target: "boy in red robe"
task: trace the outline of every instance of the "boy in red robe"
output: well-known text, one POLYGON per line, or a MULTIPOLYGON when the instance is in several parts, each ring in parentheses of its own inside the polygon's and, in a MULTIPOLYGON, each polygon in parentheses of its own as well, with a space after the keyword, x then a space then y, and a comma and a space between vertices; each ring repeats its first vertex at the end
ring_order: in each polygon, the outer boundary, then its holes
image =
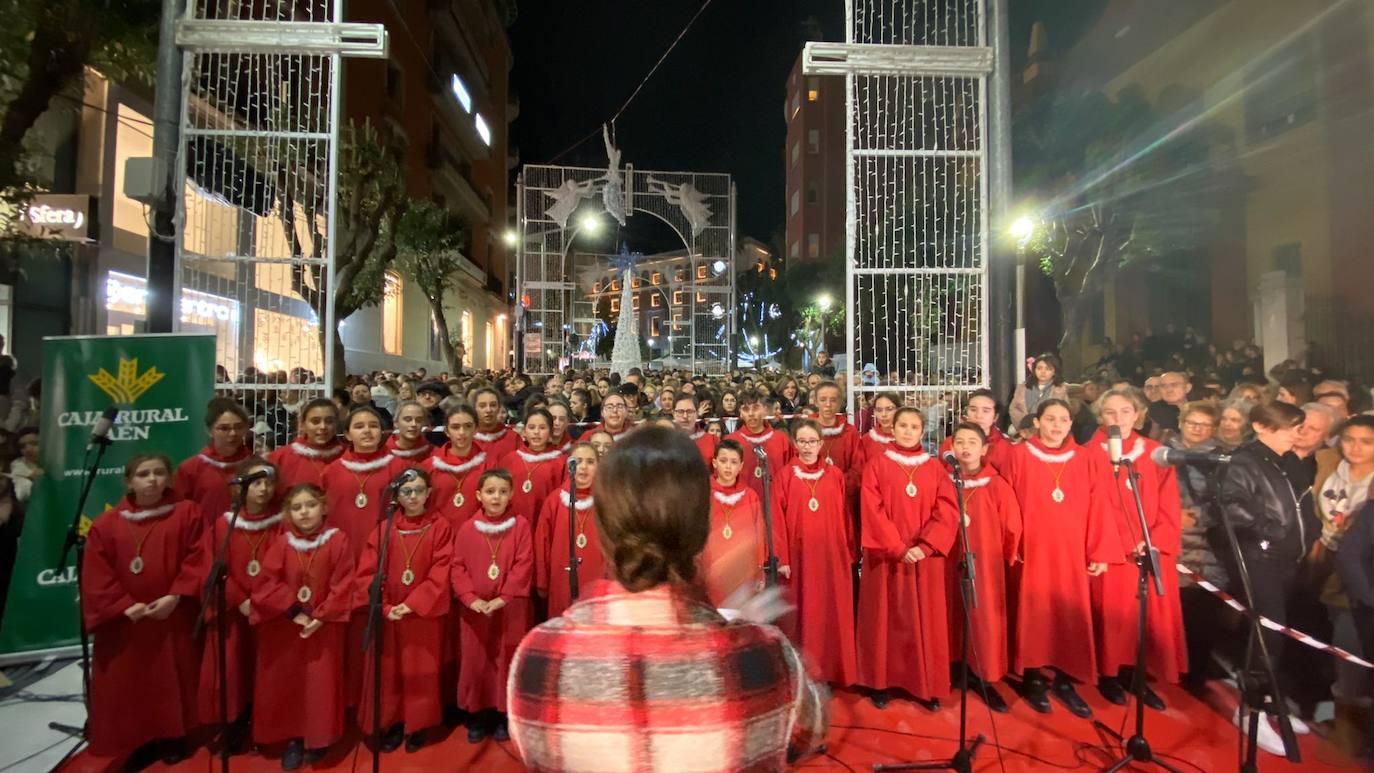
MULTIPOLYGON (((763 567, 767 559, 763 513, 760 498, 740 477, 745 451, 736 440, 725 439, 717 446, 712 463, 714 475, 711 481, 711 530, 700 560, 708 599, 717 608, 725 606, 729 598, 744 585, 752 592, 761 587, 764 579, 763 567)), ((774 550, 778 551, 783 532, 775 531, 774 550)))
POLYGON ((253 737, 258 744, 288 742, 281 761, 284 770, 297 770, 303 763, 317 763, 343 734, 345 705, 344 650, 353 597, 354 564, 347 536, 337 527, 324 528, 326 495, 319 487, 303 483, 290 491, 283 503, 287 523, 270 544, 263 563, 262 580, 253 591, 250 620, 255 625, 261 652, 271 654, 257 660, 253 737))
POLYGON ((309 484, 323 488, 325 467, 342 454, 344 449, 338 438, 338 411, 332 400, 325 398, 317 398, 304 405, 300 411, 299 419, 300 435, 296 440, 269 453, 266 459, 278 469, 277 483, 280 491, 289 491, 299 484, 309 484))
POLYGON ((163 455, 138 454, 125 467, 126 498, 93 521, 84 554, 81 584, 83 620, 93 639, 88 739, 93 755, 118 756, 139 749, 131 765, 146 764, 159 756, 169 765, 186 758, 185 735, 193 727, 198 659, 192 634, 203 571, 198 559, 203 519, 195 503, 177 499, 170 487, 170 461, 163 455))
MULTIPOLYGON (((251 596, 262 579, 263 562, 268 548, 280 531, 281 513, 274 507, 276 493, 275 468, 263 459, 254 456, 239 465, 238 476, 266 475, 251 482, 241 494, 242 508, 230 538, 226 560, 225 595, 225 636, 228 727, 223 740, 235 754, 241 751, 248 734, 257 652, 257 636, 249 621, 251 613, 251 596)), ((205 613, 206 623, 201 664, 198 716, 201 723, 216 726, 220 724, 219 638, 216 603, 213 599, 205 613)), ((200 549, 200 564, 208 570, 201 580, 203 586, 228 531, 234 513, 227 511, 205 530, 200 549)))
POLYGON ((543 505, 535 527, 535 589, 540 596, 547 599, 548 618, 558 617, 572 602, 568 573, 569 561, 569 508, 575 512, 574 534, 580 597, 587 597, 591 583, 604 579, 605 561, 599 546, 592 487, 598 462, 596 450, 588 443, 577 443, 569 456, 578 462, 575 473, 576 501, 572 502, 566 489, 551 493, 543 505))
POLYGON ((792 443, 784 431, 774 429, 766 420, 771 406, 767 399, 756 390, 746 389, 738 395, 738 407, 741 426, 727 437, 740 443, 746 451, 740 475, 747 485, 762 499, 764 470, 760 466, 754 447, 761 447, 767 455, 769 476, 776 482, 780 473, 791 459, 793 454, 792 443))
POLYGON ((509 738, 505 715, 508 673, 514 652, 533 622, 530 600, 534 562, 533 532, 528 518, 510 509, 512 477, 506 470, 484 471, 478 484, 483 513, 459 526, 454 539, 453 590, 460 603, 460 625, 463 655, 458 684, 458 706, 472 716, 467 733, 469 743, 480 743, 487 735, 504 742, 509 738))
POLYGON ((875 690, 871 698, 882 709, 890 698, 890 690, 899 687, 928 709, 939 709, 939 700, 950 692, 945 557, 951 549, 958 523, 954 488, 944 468, 921 449, 924 418, 918 409, 907 407, 897 410, 894 421, 894 444, 866 463, 862 478, 862 496, 864 569, 859 596, 859 616, 865 623, 858 635, 860 682, 875 690))
POLYGON ((525 421, 525 445, 510 452, 499 460, 495 467, 507 470, 511 474, 514 484, 510 507, 513 512, 532 518, 538 515, 540 508, 551 493, 562 488, 566 482, 566 465, 562 452, 550 445, 553 417, 546 409, 536 408, 527 415, 525 421))
POLYGON ((602 422, 592 425, 585 434, 589 436, 599 431, 604 431, 611 435, 613 441, 621 438, 633 428, 629 406, 625 396, 618 393, 613 392, 605 396, 601 406, 602 422))
POLYGON ((500 393, 489 387, 478 389, 474 396, 473 402, 478 421, 475 439, 481 449, 486 452, 490 459, 496 460, 520 446, 521 438, 505 424, 505 411, 500 393))
POLYGON ((790 627, 793 640, 810 658, 821 680, 842 686, 854 684, 858 676, 855 648, 855 628, 851 566, 857 558, 851 520, 847 514, 844 478, 840 470, 819 456, 822 442, 819 425, 811 419, 800 419, 793 423, 793 437, 798 455, 775 477, 771 503, 787 537, 778 549, 781 576, 788 578, 797 611, 790 627))
MULTIPOLYGON (((989 445, 981 425, 964 423, 957 426, 952 437, 953 453, 961 472, 969 543, 975 558, 975 592, 978 603, 969 620, 971 631, 968 680, 971 692, 980 697, 996 712, 1005 713, 1009 708, 993 685, 1009 672, 1007 569, 1019 561, 1021 517, 1015 495, 1006 481, 984 462, 989 445)), ((964 559, 962 542, 957 535, 947 563, 951 638, 950 651, 956 659, 962 650, 964 608, 960 564, 964 559)))
MULTIPOLYGON (((428 474, 418 471, 415 478, 403 484, 397 492, 399 506, 388 545, 386 575, 382 590, 382 652, 381 751, 395 751, 404 739, 407 752, 415 752, 426 743, 425 731, 442 721, 440 677, 445 618, 449 611, 451 594, 452 530, 448 520, 428 505, 430 486, 428 474)), ((384 524, 380 522, 368 532, 366 546, 358 562, 355 586, 355 607, 366 612, 370 587, 377 572, 384 524)), ((363 686, 359 706, 359 725, 365 733, 372 731, 374 711, 372 686, 374 657, 370 649, 365 656, 363 686)))
POLYGON ((386 450, 409 466, 420 466, 431 453, 434 448, 425 436, 429 417, 429 411, 418 402, 413 400, 405 400, 398 405, 394 414, 395 432, 386 439, 386 450))
MULTIPOLYGON (((979 426, 987 439, 984 463, 997 473, 1003 472, 1008 462, 1011 444, 996 426, 999 416, 998 407, 993 391, 985 389, 979 389, 970 393, 963 417, 964 421, 979 426)), ((952 437, 947 437, 942 443, 939 450, 939 456, 943 461, 946 453, 952 450, 952 437)))
POLYGON ((202 516, 204 524, 208 526, 230 506, 229 480, 234 476, 238 464, 252 455, 251 448, 246 444, 249 421, 248 414, 241 405, 229 398, 212 398, 207 407, 206 423, 211 442, 201 451, 182 462, 177 469, 172 488, 178 498, 194 502, 202 516))

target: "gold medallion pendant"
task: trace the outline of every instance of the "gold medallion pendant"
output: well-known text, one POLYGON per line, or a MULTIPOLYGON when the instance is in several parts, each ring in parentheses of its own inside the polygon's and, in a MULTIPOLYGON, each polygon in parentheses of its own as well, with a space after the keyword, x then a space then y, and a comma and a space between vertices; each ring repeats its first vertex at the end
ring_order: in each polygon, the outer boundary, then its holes
POLYGON ((907 496, 913 498, 917 496, 918 491, 917 487, 913 482, 909 482, 905 489, 907 496))
POLYGON ((411 569, 407 568, 403 572, 401 576, 401 581, 403 585, 408 586, 412 585, 415 580, 415 574, 411 569))
POLYGON ((733 531, 729 523, 723 527, 722 534, 723 538, 727 540, 732 539, 733 531))
POLYGON ((465 498, 462 492, 459 492, 454 495, 452 502, 454 507, 458 507, 461 508, 464 504, 465 498))
POLYGON ((368 498, 366 493, 361 492, 354 498, 355 506, 360 509, 365 508, 368 504, 368 498))
POLYGON ((247 563, 246 572, 249 577, 257 577, 261 570, 261 563, 256 559, 252 559, 247 563))
POLYGON ((588 543, 587 537, 585 533, 579 533, 576 538, 575 543, 578 549, 585 549, 588 543))
POLYGON ((129 571, 135 575, 141 574, 145 566, 144 561, 141 556, 136 556, 129 562, 129 571))
POLYGON ((487 571, 488 579, 495 580, 500 576, 500 568, 494 561, 489 567, 487 571))
POLYGON ((522 491, 525 493, 529 493, 532 491, 533 487, 532 481, 530 479, 526 479, 522 485, 522 491))
POLYGON ((754 470, 754 476, 757 478, 763 478, 763 468, 760 466, 756 466, 754 470))
POLYGON ((296 597, 299 602, 303 604, 309 602, 313 595, 311 588, 306 585, 302 585, 298 590, 296 597))
POLYGON ((809 500, 808 504, 809 510, 816 513, 819 509, 820 504, 818 498, 813 497, 809 500))
POLYGON ((1064 491, 1060 488, 1056 486, 1051 495, 1053 500, 1057 503, 1061 503, 1065 501, 1066 496, 1064 491))

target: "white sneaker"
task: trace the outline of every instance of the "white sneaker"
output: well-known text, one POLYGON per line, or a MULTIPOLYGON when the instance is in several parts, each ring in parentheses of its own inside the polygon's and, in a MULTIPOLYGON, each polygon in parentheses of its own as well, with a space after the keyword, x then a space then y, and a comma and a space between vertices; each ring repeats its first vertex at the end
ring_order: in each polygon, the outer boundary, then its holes
MULTIPOLYGON (((1279 756, 1284 756, 1286 752, 1280 735, 1273 725, 1268 714, 1260 714, 1261 720, 1259 724, 1257 740, 1260 748, 1272 754, 1279 756)), ((1238 706, 1232 720, 1241 730, 1242 734, 1248 736, 1249 728, 1248 723, 1254 715, 1252 711, 1245 715, 1246 724, 1241 724, 1242 715, 1238 706)))
POLYGON ((1297 715, 1290 714, 1290 721, 1292 729, 1296 735, 1307 735, 1311 733, 1310 727, 1301 719, 1297 715))

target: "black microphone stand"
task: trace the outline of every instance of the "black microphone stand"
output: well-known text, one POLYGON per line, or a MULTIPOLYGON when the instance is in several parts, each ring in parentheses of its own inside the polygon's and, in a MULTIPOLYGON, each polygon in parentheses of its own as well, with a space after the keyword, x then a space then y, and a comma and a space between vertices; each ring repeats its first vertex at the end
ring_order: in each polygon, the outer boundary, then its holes
POLYGON ((763 566, 764 571, 765 587, 775 587, 778 583, 778 575, 779 561, 775 549, 773 530, 773 520, 771 510, 771 471, 769 467, 767 453, 758 445, 753 445, 754 450, 758 458, 759 469, 762 473, 761 478, 763 482, 762 508, 765 530, 766 560, 763 566))
POLYGON ((1148 606, 1148 588, 1152 580, 1156 595, 1163 596, 1164 591, 1157 549, 1153 545, 1140 494, 1140 478, 1131 460, 1123 457, 1120 462, 1126 469, 1127 479, 1143 540, 1143 551, 1135 558, 1138 569, 1137 598, 1138 606, 1138 628, 1136 661, 1132 676, 1132 690, 1135 700, 1135 732, 1129 739, 1123 739, 1121 735, 1099 720, 1094 720, 1094 726, 1121 741, 1125 741, 1125 754, 1104 770, 1108 773, 1113 773, 1135 762, 1152 763, 1172 773, 1182 773, 1178 769, 1159 759, 1154 754, 1144 734, 1145 714, 1144 698, 1146 687, 1146 673, 1148 606))
POLYGON ((581 561, 577 555, 576 532, 576 512, 577 508, 576 487, 576 475, 577 461, 574 457, 568 460, 569 472, 569 495, 568 538, 569 560, 566 570, 569 574, 570 601, 577 601, 580 591, 578 571, 581 561))
POLYGON ((873 766, 874 771, 942 770, 947 769, 963 773, 971 773, 973 759, 979 748, 985 741, 985 736, 980 733, 969 743, 967 725, 967 712, 969 688, 970 644, 972 633, 972 611, 978 607, 976 592, 976 554, 971 550, 967 529, 967 511, 963 481, 956 461, 952 471, 958 506, 959 532, 963 555, 958 564, 963 612, 961 653, 960 688, 959 749, 950 759, 915 763, 883 764, 873 766))
POLYGON ((1291 762, 1300 763, 1302 759, 1290 718, 1286 700, 1277 677, 1255 605, 1251 579, 1235 529, 1221 501, 1222 486, 1229 466, 1222 463, 1213 474, 1213 490, 1216 496, 1215 510, 1219 515, 1241 583, 1249 612, 1246 616, 1250 624, 1243 664, 1236 667, 1236 677, 1241 699, 1242 716, 1247 708, 1251 712, 1249 727, 1244 729, 1246 734, 1246 753, 1238 768, 1243 773, 1257 773, 1258 728, 1265 711, 1273 713, 1278 721, 1280 735, 1285 747, 1285 756, 1291 762), (1253 673, 1256 648, 1260 665, 1259 674, 1253 673))
POLYGON ((226 533, 218 549, 202 592, 201 607, 193 632, 193 638, 198 637, 202 631, 212 602, 216 613, 216 668, 219 685, 218 700, 218 716, 220 727, 220 768, 225 773, 229 772, 230 744, 230 722, 228 717, 227 682, 227 597, 226 593, 227 577, 227 561, 230 544, 241 513, 244 484, 232 485, 231 516, 226 533))
MULTIPOLYGON (((84 594, 81 589, 84 573, 84 557, 87 538, 81 531, 81 519, 100 464, 107 450, 113 443, 108 437, 101 436, 90 439, 96 451, 94 460, 85 467, 83 485, 56 569, 59 574, 64 574, 71 549, 76 549, 75 573, 77 586, 77 614, 79 626, 80 658, 83 703, 86 710, 87 718, 80 727, 58 722, 49 722, 49 728, 61 732, 78 739, 78 743, 69 750, 53 769, 59 769, 86 742, 89 725, 90 703, 90 672, 91 654, 90 635, 84 621, 84 594)), ((86 456, 90 457, 90 446, 86 456)))
POLYGON ((369 587, 368 617, 363 636, 363 653, 371 649, 373 670, 372 691, 373 712, 371 733, 373 737, 372 766, 373 773, 379 773, 382 736, 382 652, 383 648, 382 621, 382 598, 386 579, 390 538, 394 529, 395 514, 399 507, 398 496, 399 486, 393 483, 383 504, 385 516, 377 526, 382 529, 375 575, 369 587))

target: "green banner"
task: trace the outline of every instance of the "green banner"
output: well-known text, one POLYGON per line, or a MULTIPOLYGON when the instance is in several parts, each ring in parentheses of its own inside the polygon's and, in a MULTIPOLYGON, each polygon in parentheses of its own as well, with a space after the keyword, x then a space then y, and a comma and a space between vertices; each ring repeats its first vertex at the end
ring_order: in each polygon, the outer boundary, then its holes
POLYGON ((25 655, 77 643, 79 635, 76 596, 75 549, 64 567, 57 566, 84 481, 84 472, 95 452, 88 449, 92 427, 109 406, 120 410, 82 515, 91 520, 119 501, 125 493, 122 477, 125 462, 138 452, 160 452, 178 462, 197 452, 206 442, 204 411, 214 389, 216 341, 213 335, 169 334, 113 337, 49 337, 44 339, 40 437, 42 475, 36 480, 28 506, 3 622, 0 620, 0 657, 7 661, 23 660, 25 655))

